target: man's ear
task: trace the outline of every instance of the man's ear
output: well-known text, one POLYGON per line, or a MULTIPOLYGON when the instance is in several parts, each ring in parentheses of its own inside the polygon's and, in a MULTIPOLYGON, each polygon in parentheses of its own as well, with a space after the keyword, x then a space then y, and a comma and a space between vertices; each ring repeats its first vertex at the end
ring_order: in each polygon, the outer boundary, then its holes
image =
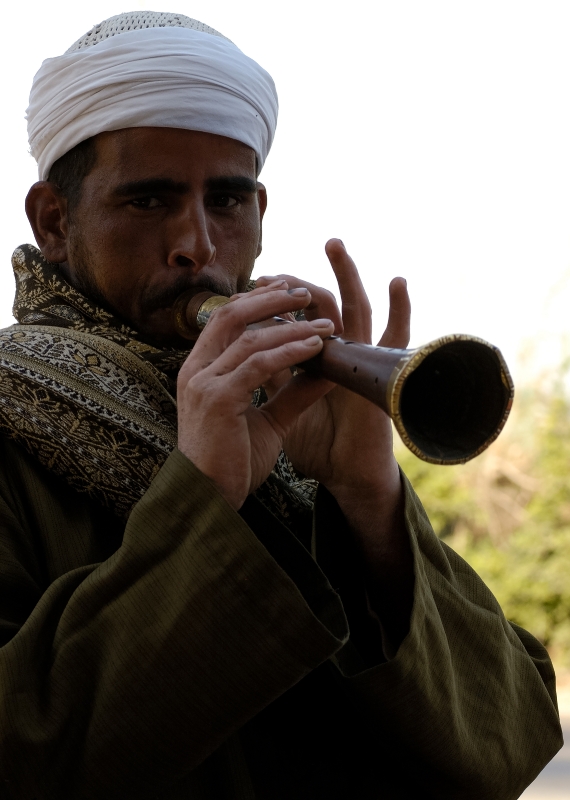
POLYGON ((265 186, 258 182, 257 186, 259 210, 260 219, 258 247, 256 257, 260 255, 262 251, 262 222, 267 206, 267 192, 265 186))
POLYGON ((34 184, 28 192, 25 205, 27 215, 39 248, 47 260, 53 263, 61 263, 67 261, 67 245, 68 227, 67 202, 56 185, 46 181, 41 181, 34 184))

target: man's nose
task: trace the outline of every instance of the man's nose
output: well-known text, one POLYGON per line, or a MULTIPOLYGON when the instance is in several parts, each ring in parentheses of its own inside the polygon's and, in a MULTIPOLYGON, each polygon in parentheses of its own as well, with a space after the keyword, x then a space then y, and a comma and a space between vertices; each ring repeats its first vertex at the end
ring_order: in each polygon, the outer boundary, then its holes
POLYGON ((169 254, 168 261, 169 266, 190 268, 197 273, 214 262, 216 255, 216 249, 211 239, 208 224, 206 209, 196 204, 190 208, 186 208, 176 221, 172 243, 169 254))

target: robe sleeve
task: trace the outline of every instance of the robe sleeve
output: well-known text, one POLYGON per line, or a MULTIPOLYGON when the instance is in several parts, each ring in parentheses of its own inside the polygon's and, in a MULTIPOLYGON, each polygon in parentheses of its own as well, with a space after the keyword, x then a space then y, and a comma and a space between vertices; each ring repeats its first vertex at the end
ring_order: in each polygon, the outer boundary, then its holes
MULTIPOLYGON (((282 567, 268 551, 281 548, 268 531, 263 544, 214 487, 180 452, 174 451, 131 514, 120 548, 104 562, 72 569, 44 587, 41 571, 33 559, 34 545, 8 498, 0 497, 0 795, 17 800, 155 797, 188 773, 255 714, 342 647, 349 635, 341 601, 307 551, 297 542, 303 567, 293 553, 283 557, 282 567)), ((78 533, 61 528, 62 542, 78 533)), ((34 502, 34 487, 28 486, 28 497, 34 502)))
MULTIPOLYGON (((360 710, 366 723, 373 760, 374 747, 382 748, 383 762, 392 763, 400 778, 390 794, 390 798, 419 796, 436 800, 515 800, 563 744, 557 711, 554 670, 544 647, 529 633, 506 620, 494 596, 468 564, 435 536, 421 503, 404 476, 406 525, 414 557, 415 588, 409 633, 391 658, 355 646, 354 637, 333 659, 342 677, 343 691, 360 710)), ((347 528, 332 496, 319 489, 315 526, 315 556, 343 599, 352 631, 371 623, 362 621, 364 587, 347 528)))
MULTIPOLYGON (((75 800, 171 796, 169 789, 190 774, 197 775, 222 743, 288 699, 304 684, 307 699, 332 677, 330 732, 336 734, 339 719, 353 720, 337 737, 345 742, 364 732, 370 746, 359 762, 371 791, 353 796, 378 798, 380 785, 391 800, 414 797, 438 800, 514 799, 560 745, 551 666, 543 648, 530 635, 507 624, 491 594, 463 561, 437 541, 411 488, 406 488, 406 518, 415 558, 416 586, 410 633, 392 659, 383 658, 378 628, 366 613, 360 575, 347 556, 351 544, 336 505, 324 492, 316 507, 317 564, 301 544, 252 498, 241 516, 232 511, 210 482, 176 450, 132 513, 121 545, 112 556, 91 564, 83 557, 55 578, 46 573, 39 530, 49 515, 51 547, 67 550, 86 536, 78 526, 81 515, 65 514, 65 503, 81 505, 80 496, 66 488, 56 504, 49 505, 54 492, 39 488, 39 472, 30 471, 20 497, 14 497, 0 484, 0 798, 15 800, 75 800), (341 715, 337 689, 346 698, 351 714, 341 715), (24 526, 23 502, 37 509, 24 526), (388 766, 398 767, 399 781, 388 783, 388 766)), ((218 796, 209 782, 204 797, 218 796)), ((336 762, 327 761, 334 780, 336 762)))

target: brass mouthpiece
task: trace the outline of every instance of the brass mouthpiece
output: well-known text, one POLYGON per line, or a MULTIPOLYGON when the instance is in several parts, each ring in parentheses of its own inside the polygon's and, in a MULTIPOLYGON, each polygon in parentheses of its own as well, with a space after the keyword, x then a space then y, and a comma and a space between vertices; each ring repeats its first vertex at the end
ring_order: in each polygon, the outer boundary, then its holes
POLYGON ((230 299, 207 290, 197 288, 188 290, 178 297, 173 307, 174 322, 177 333, 183 338, 193 341, 197 339, 201 331, 205 326, 212 312, 217 308, 228 303, 230 299))

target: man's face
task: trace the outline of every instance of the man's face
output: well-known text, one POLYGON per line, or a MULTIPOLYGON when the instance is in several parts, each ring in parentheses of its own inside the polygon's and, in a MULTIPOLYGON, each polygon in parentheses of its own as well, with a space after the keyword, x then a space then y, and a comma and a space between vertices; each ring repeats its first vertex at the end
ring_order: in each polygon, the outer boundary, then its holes
POLYGON ((176 298, 189 287, 202 286, 227 295, 244 290, 260 248, 261 220, 265 206, 265 192, 256 181, 255 151, 235 140, 211 134, 168 128, 136 128, 101 134, 96 137, 97 163, 84 180, 80 201, 69 216, 67 236, 67 264, 64 268, 73 283, 93 298, 102 301, 148 338, 162 344, 176 344, 171 307, 176 298))

